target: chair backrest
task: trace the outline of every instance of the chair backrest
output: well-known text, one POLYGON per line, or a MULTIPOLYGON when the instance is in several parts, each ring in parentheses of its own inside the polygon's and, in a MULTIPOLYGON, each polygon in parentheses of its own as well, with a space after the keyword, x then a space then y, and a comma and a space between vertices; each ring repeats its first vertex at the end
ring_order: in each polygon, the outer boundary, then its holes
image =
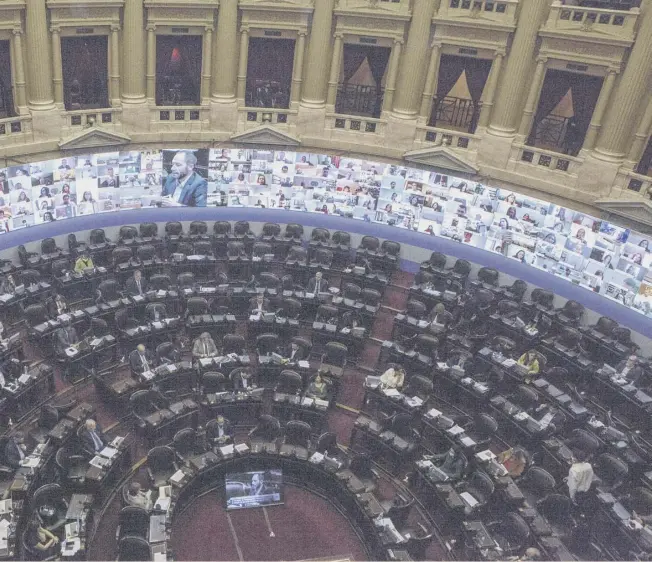
POLYGON ((312 349, 312 342, 306 338, 300 336, 296 336, 291 339, 291 343, 296 343, 299 347, 303 349, 304 353, 308 356, 312 349))
POLYGON ((181 222, 174 221, 166 223, 165 228, 166 235, 171 236, 180 236, 183 232, 183 226, 181 222))
POLYGON ((192 254, 194 250, 193 251, 193 246, 192 242, 188 241, 183 241, 179 242, 176 248, 175 253, 179 253, 187 256, 192 254))
POLYGON ((350 235, 348 232, 340 231, 336 231, 332 237, 332 241, 336 244, 342 246, 350 246, 351 242, 350 235))
POLYGON ((324 362, 331 365, 340 366, 344 366, 347 358, 348 352, 348 348, 344 345, 338 342, 328 342, 325 346, 325 355, 324 362))
POLYGON ((198 255, 209 256, 213 254, 213 247, 210 241, 206 240, 199 240, 194 242, 193 247, 193 254, 198 255))
POLYGON ((361 297, 362 302, 366 305, 370 306, 374 306, 374 307, 378 305, 381 299, 381 294, 378 290, 371 288, 366 288, 362 290, 361 297))
POLYGON ((497 307, 497 312, 502 316, 509 317, 517 316, 520 310, 520 306, 515 302, 511 300, 504 299, 499 301, 497 307))
POLYGON ((447 256, 445 254, 438 252, 432 252, 430 257, 428 261, 430 265, 433 269, 444 269, 446 265, 447 260, 447 256))
POLYGON ((223 353, 226 354, 232 353, 243 354, 245 347, 245 340, 243 336, 236 334, 226 334, 223 339, 223 353))
POLYGON ((35 491, 32 497, 31 506, 31 510, 35 511, 43 505, 59 506, 64 500, 64 492, 62 487, 56 483, 50 483, 48 484, 44 484, 35 491))
POLYGON ((293 319, 297 319, 299 317, 301 310, 301 302, 296 299, 292 298, 284 298, 281 304, 282 309, 287 318, 293 319))
POLYGON ((531 301, 547 309, 552 309, 553 305, 554 298, 554 294, 550 291, 544 289, 538 288, 534 288, 531 294, 531 301))
POLYGON ((236 236, 245 236, 250 234, 250 226, 248 221, 238 221, 235 225, 233 231, 236 236))
POLYGON ((320 305, 317 310, 316 317, 319 321, 325 321, 331 318, 338 316, 338 309, 331 305, 320 305))
POLYGON ((76 236, 74 233, 69 233, 67 237, 68 245, 68 247, 71 252, 77 249, 78 243, 76 236))
POLYGON ((471 270, 471 265, 469 261, 461 259, 457 259, 453 267, 453 272, 458 275, 464 277, 468 276, 471 270))
POLYGON ((189 234, 197 236, 198 235, 203 235, 208 233, 208 227, 205 221, 192 221, 189 227, 189 234))
POLYGON ((346 283, 343 288, 343 297, 346 299, 358 300, 362 291, 361 287, 356 284, 352 283, 346 283))
POLYGON ((318 452, 332 456, 338 451, 337 440, 337 435, 333 432, 325 432, 320 435, 317 441, 316 448, 317 452, 318 452))
POLYGON ((293 238, 298 239, 302 238, 304 232, 304 228, 301 224, 293 223, 287 223, 285 230, 285 236, 289 238, 293 238))
POLYGON ((196 431, 192 428, 185 428, 178 431, 173 438, 173 446, 177 453, 181 455, 192 453, 194 449, 196 437, 196 431))
POLYGON ((600 447, 600 442, 594 434, 582 428, 577 428, 572 431, 571 436, 570 444, 573 449, 578 449, 584 451, 585 453, 592 454, 596 452, 600 447))
POLYGON ((147 465, 153 470, 166 470, 174 468, 176 456, 173 449, 168 446, 158 446, 149 450, 147 454, 147 465))
POLYGON ((52 274, 56 277, 62 276, 63 272, 67 271, 71 269, 71 264, 67 258, 58 259, 53 261, 51 265, 52 274))
POLYGON ((585 308, 582 304, 574 300, 570 300, 565 303, 563 310, 564 314, 570 318, 575 321, 579 321, 584 313, 585 308))
POLYGON ((504 536, 512 546, 523 547, 530 537, 530 528, 526 521, 519 515, 513 512, 510 512, 505 515, 502 520, 502 527, 504 536))
POLYGON ((245 248, 243 243, 238 241, 231 241, 227 243, 227 255, 234 257, 240 255, 244 252, 245 248))
POLYGON ((119 513, 119 518, 120 536, 135 536, 145 538, 147 537, 149 529, 149 514, 145 509, 135 506, 124 506, 119 513))
POLYGON ((125 225, 120 227, 119 234, 119 240, 130 240, 136 238, 138 235, 138 230, 134 227, 129 225, 125 225))
POLYGON ((330 231, 326 229, 322 228, 313 228, 311 235, 311 241, 326 243, 330 238, 330 231))
POLYGON ((582 338, 582 334, 577 330, 570 327, 566 327, 562 329, 559 337, 559 341, 564 345, 570 348, 574 347, 579 343, 582 338))
POLYGON ((41 240, 41 252, 44 254, 48 254, 53 253, 57 251, 57 247, 56 242, 53 238, 49 237, 41 240))
POLYGON ((553 491, 557 485, 554 477, 549 472, 542 468, 537 466, 531 466, 524 476, 525 483, 531 490, 537 492, 541 497, 553 491))
POLYGON ((314 256, 314 261, 319 264, 328 266, 332 263, 333 257, 333 252, 329 250, 324 248, 320 248, 315 251, 314 256))
POLYGON ((104 243, 106 240, 105 231, 102 229, 92 229, 89 236, 90 243, 95 245, 104 243))
POLYGON ((46 321, 47 317, 45 306, 42 304, 38 303, 27 306, 24 311, 25 317, 27 322, 29 326, 33 327, 46 321))
POLYGON ((231 232, 231 223, 228 221, 216 221, 213 226, 213 232, 215 236, 228 236, 231 232))
POLYGON ((307 448, 309 445, 311 432, 312 430, 310 425, 304 421, 296 420, 292 420, 287 423, 285 429, 285 443, 289 445, 293 445, 307 448))
POLYGON ((484 436, 488 436, 492 435, 496 433, 498 429, 498 423, 493 417, 485 413, 481 413, 476 416, 474 426, 477 432, 484 436))
POLYGON ((153 245, 149 244, 143 244, 137 248, 137 257, 141 260, 153 260, 156 256, 156 249, 153 245))
POLYGON ((521 301, 527 291, 527 284, 524 280, 516 279, 512 285, 509 290, 513 296, 516 300, 521 301))
POLYGON ((120 297, 119 292, 119 287, 117 281, 113 279, 106 279, 99 283, 98 288, 102 295, 104 299, 117 299, 120 297))
POLYGON ((618 342, 624 345, 631 346, 633 345, 631 338, 631 329, 620 326, 616 326, 612 331, 612 337, 618 342))
POLYGON ((280 392, 284 392, 288 394, 293 394, 301 390, 303 386, 303 380, 300 374, 295 371, 286 369, 279 374, 277 387, 275 388, 280 392))
POLYGON ((482 282, 490 285, 497 286, 499 278, 499 273, 496 269, 488 267, 482 267, 478 272, 478 279, 482 282))
POLYGON ((207 299, 203 297, 192 297, 188 299, 186 308, 189 315, 202 315, 207 313, 209 305, 207 299))
POLYGON ((252 256, 263 258, 267 254, 272 254, 273 252, 271 244, 264 242, 255 242, 252 248, 252 256))
POLYGON ((129 398, 129 403, 131 411, 137 416, 145 416, 152 412, 152 405, 151 400, 153 391, 146 389, 135 391, 129 398))
POLYGON ((279 344, 279 338, 277 334, 273 333, 264 333, 257 336, 256 341, 256 347, 259 353, 263 355, 269 354, 277 349, 279 344))
POLYGON ((308 256, 307 255, 307 250, 301 246, 294 246, 289 250, 287 259, 289 260, 302 261, 306 261, 308 256))
POLYGON ((24 285, 28 286, 39 283, 41 278, 41 274, 37 271, 32 269, 26 269, 19 273, 20 280, 24 285))
POLYGON ((407 303, 406 311, 408 316, 417 318, 421 318, 425 316, 427 309, 426 305, 422 302, 414 299, 410 299, 407 303))
POLYGON ((158 234, 158 225, 153 222, 140 223, 139 228, 140 236, 144 238, 155 238, 158 234))
POLYGON ((204 394, 211 394, 224 391, 226 384, 226 378, 224 374, 220 372, 209 371, 204 373, 201 378, 203 390, 204 394))
POLYGON ((168 290, 171 284, 171 280, 169 275, 165 274, 154 274, 149 278, 149 283, 152 289, 159 290, 168 290))
POLYGON ((125 536, 119 540, 119 544, 118 561, 148 561, 152 559, 152 555, 149 542, 145 538, 134 536, 125 536))
POLYGON ((417 396, 424 399, 432 394, 434 387, 433 382, 425 377, 420 375, 415 375, 410 378, 408 386, 404 393, 410 396, 417 396))
POLYGON ((262 230, 262 235, 266 237, 274 237, 279 236, 281 232, 281 226, 277 223, 264 223, 262 230))
POLYGON ((539 395, 531 386, 522 384, 518 386, 515 392, 514 399, 516 403, 527 410, 533 407, 538 404, 540 399, 539 395))
POLYGON ((493 494, 495 488, 494 484, 492 480, 485 472, 479 470, 475 470, 470 476, 468 481, 470 485, 479 491, 487 498, 493 494))
POLYGON ((366 235, 361 240, 359 248, 363 250, 370 251, 377 251, 380 245, 380 242, 378 238, 374 236, 370 236, 366 235))
POLYGON ((163 342, 157 346, 156 351, 156 358, 160 361, 164 358, 166 358, 174 360, 178 353, 176 350, 175 345, 171 342, 163 342))
POLYGON ((624 461, 610 453, 603 453, 597 457, 594 466, 596 475, 609 487, 618 485, 627 478, 629 471, 628 465, 624 461))
POLYGON ((416 349, 425 355, 432 355, 439 345, 439 339, 429 334, 419 334, 416 339, 416 349))
POLYGON ((384 240, 381 245, 381 250, 390 256, 399 256, 401 247, 400 243, 390 240, 384 240))
POLYGON ((273 416, 268 414, 264 414, 259 417, 258 422, 251 435, 249 436, 254 437, 259 437, 264 440, 271 441, 275 439, 280 435, 281 427, 279 420, 273 416))
POLYGON ((605 335, 610 336, 614 328, 618 327, 618 323, 614 320, 605 316, 601 316, 598 320, 595 326, 595 329, 605 335))
POLYGON ((411 424, 412 420, 412 416, 407 413, 398 413, 393 416, 391 423, 391 429, 399 436, 405 438, 413 438, 411 424))
POLYGON ((189 288, 193 287, 195 283, 195 277, 193 273, 189 272, 185 272, 177 275, 177 283, 180 288, 188 287, 189 288))
POLYGON ((113 250, 112 255, 113 264, 116 265, 128 262, 132 257, 132 250, 129 248, 122 246, 123 247, 118 247, 113 250))

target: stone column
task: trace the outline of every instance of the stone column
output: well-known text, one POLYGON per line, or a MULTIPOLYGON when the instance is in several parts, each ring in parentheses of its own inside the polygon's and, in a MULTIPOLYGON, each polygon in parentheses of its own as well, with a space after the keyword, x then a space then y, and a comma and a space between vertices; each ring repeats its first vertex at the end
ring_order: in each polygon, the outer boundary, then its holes
POLYGON ((534 76, 531 82, 530 88, 523 113, 518 133, 521 136, 525 138, 529 135, 532 125, 533 116, 537 108, 540 97, 541 89, 544 81, 547 68, 547 57, 538 57, 534 76))
POLYGON ((244 102, 246 89, 248 58, 249 34, 249 28, 243 27, 240 34, 240 48, 237 81, 237 97, 244 106, 244 102))
POLYGON ((211 88, 211 71, 212 65, 211 61, 212 53, 212 38, 213 26, 206 26, 204 30, 202 60, 201 98, 201 104, 207 104, 210 96, 211 88))
POLYGON ((328 106, 335 107, 338 89, 343 53, 343 33, 336 33, 334 42, 333 53, 331 63, 328 87, 327 100, 326 102, 328 106))
POLYGON ((238 17, 238 0, 221 0, 218 15, 215 45, 212 61, 212 100, 219 102, 233 102, 236 98, 236 85, 238 70, 238 63, 236 55, 238 47, 237 23, 238 17))
POLYGON ((486 128, 488 125, 490 120, 491 112, 494 102, 496 88, 500 74, 503 59, 505 55, 505 51, 497 51, 495 55, 487 81, 484 90, 481 111, 478 123, 478 127, 486 128))
POLYGON ((48 35, 46 0, 34 0, 25 3, 26 35, 28 63, 29 105, 32 110, 48 110, 53 108, 52 67, 50 48, 50 39, 48 35))
POLYGON ((497 136, 509 137, 515 135, 519 117, 522 112, 523 99, 527 90, 529 70, 533 62, 538 36, 538 31, 547 16, 551 0, 528 0, 520 3, 520 12, 518 22, 502 76, 499 82, 488 132, 497 136))
POLYGON ((391 110, 393 106, 394 95, 396 88, 399 61, 403 42, 403 38, 396 38, 391 52, 384 93, 382 112, 383 113, 391 110))
POLYGON ((155 102, 156 94, 156 25, 152 24, 148 24, 146 29, 147 31, 147 41, 146 84, 146 96, 151 102, 155 102))
POLYGON ((438 79, 438 74, 439 68, 441 43, 433 43, 431 53, 424 89, 422 96, 420 112, 420 117, 427 122, 431 117, 433 99, 438 79))
POLYGON ((326 101, 328 72, 330 64, 331 39, 333 20, 333 12, 335 0, 320 0, 315 2, 307 56, 307 62, 301 98, 302 105, 320 108, 324 106, 326 101))
POLYGON ((594 146, 601 127, 603 117, 612 93, 615 83, 615 81, 618 70, 614 68, 609 68, 605 78, 595 107, 592 116, 584 141, 582 150, 591 150, 594 146))
POLYGON ((652 98, 651 96, 643 117, 639 125, 633 142, 628 154, 627 159, 632 169, 636 167, 641 159, 646 148, 648 140, 652 131, 652 98))
POLYGON ((53 64, 52 65, 53 75, 54 97, 55 104, 59 105, 63 105, 63 82, 62 59, 61 49, 60 28, 59 26, 51 26, 50 28, 52 43, 53 64))
POLYGON ((302 31, 298 33, 298 38, 295 44, 294 59, 292 79, 291 98, 291 103, 298 103, 300 99, 302 80, 306 37, 307 33, 302 31))
POLYGON ((608 161, 621 161, 627 153, 628 143, 632 136, 632 125, 636 123, 642 103, 650 97, 649 85, 652 78, 652 17, 652 7, 648 5, 641 15, 641 20, 636 39, 631 49, 629 58, 613 97, 602 128, 594 151, 597 158, 608 161))
POLYGON ((110 39, 111 59, 110 74, 111 96, 111 105, 115 107, 120 104, 120 59, 119 34, 120 26, 116 24, 112 24, 110 27, 110 39))
POLYGON ((17 107, 18 113, 22 114, 27 112, 26 90, 24 65, 22 41, 22 29, 13 29, 12 31, 13 42, 12 40, 13 56, 14 80, 16 96, 15 102, 17 107))
POLYGON ((412 9, 412 16, 405 51, 400 65, 394 103, 393 111, 396 116, 406 119, 416 119, 419 108, 420 97, 424 90, 425 77, 422 72, 415 72, 415 69, 420 69, 426 67, 428 54, 428 45, 430 38, 430 33, 435 4, 432 0, 415 0, 412 9))
POLYGON ((122 103, 142 103, 146 101, 146 86, 145 75, 146 71, 145 54, 144 11, 143 0, 125 0, 123 18, 122 51, 123 56, 122 93, 122 103))

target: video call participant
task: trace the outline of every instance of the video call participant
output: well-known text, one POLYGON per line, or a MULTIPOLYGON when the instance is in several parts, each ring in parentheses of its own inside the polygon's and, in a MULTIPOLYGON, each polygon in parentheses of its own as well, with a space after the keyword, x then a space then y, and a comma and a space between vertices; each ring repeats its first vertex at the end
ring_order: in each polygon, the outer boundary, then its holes
POLYGON ((205 207, 207 199, 207 180, 194 171, 197 163, 197 156, 191 151, 179 151, 174 157, 171 164, 171 170, 165 181, 162 192, 162 196, 167 198, 177 204, 195 207, 205 207))

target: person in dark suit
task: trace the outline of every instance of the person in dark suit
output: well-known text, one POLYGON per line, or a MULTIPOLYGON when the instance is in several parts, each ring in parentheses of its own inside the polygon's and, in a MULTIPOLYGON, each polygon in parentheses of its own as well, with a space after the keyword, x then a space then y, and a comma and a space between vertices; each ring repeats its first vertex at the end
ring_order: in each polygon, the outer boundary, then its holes
POLYGON ((279 348, 279 354, 286 358, 291 362, 297 362, 305 359, 306 355, 304 348, 293 341, 289 346, 283 346, 279 348))
POLYGON ((314 277, 310 279, 308 284, 307 293, 312 293, 317 294, 322 293, 328 291, 329 285, 327 280, 323 278, 322 272, 317 272, 314 277))
POLYGON ((230 421, 221 415, 218 415, 217 419, 217 424, 211 424, 211 429, 210 434, 206 436, 211 444, 221 446, 231 443, 233 439, 233 429, 230 421))
POLYGON ((48 315, 52 318, 55 318, 62 314, 66 313, 68 309, 65 299, 61 295, 54 291, 52 296, 46 303, 48 315))
POLYGON ((19 468, 21 460, 25 459, 26 453, 22 434, 17 433, 12 436, 10 436, 5 446, 4 455, 4 460, 6 465, 12 468, 19 468))
POLYGON ((150 352, 146 348, 143 344, 139 344, 136 349, 130 353, 129 359, 132 373, 140 374, 153 369, 154 367, 154 358, 150 352))
POLYGON ((255 297, 249 300, 249 307, 250 315, 262 314, 270 311, 270 304, 268 299, 264 298, 264 294, 259 294, 255 297))
POLYGON ((60 355, 65 356, 65 351, 67 347, 76 346, 79 342, 78 335, 76 329, 70 324, 70 320, 68 319, 62 321, 62 327, 55 332, 54 337, 56 352, 60 355))
POLYGON ((438 468, 447 475, 450 480, 456 480, 461 477, 468 463, 466 458, 458 447, 454 446, 443 453, 433 455, 431 459, 438 468))
POLYGON ((623 360, 617 364, 616 369, 617 373, 622 377, 633 383, 637 383, 644 373, 644 371, 638 363, 638 359, 636 355, 630 355, 627 359, 623 360))
POLYGON ((167 318, 167 310, 164 304, 160 303, 151 303, 146 306, 146 316, 148 320, 153 322, 160 321, 167 318))
POLYGON ((254 378, 251 371, 248 369, 241 369, 233 378, 233 387, 236 392, 241 391, 245 392, 257 386, 254 378))
POLYGON ((207 199, 207 180, 194 171, 198 159, 192 151, 183 150, 178 152, 174 157, 171 164, 171 169, 163 187, 162 196, 167 197, 176 203, 187 206, 200 207, 205 207, 207 199))
POLYGON ((80 438, 83 449, 86 453, 94 456, 94 454, 99 452, 106 446, 107 441, 101 429, 94 419, 86 419, 84 430, 80 434, 80 438))
POLYGON ((127 292, 131 295, 143 295, 147 291, 146 282, 142 277, 141 271, 137 269, 134 272, 133 276, 128 279, 125 284, 127 292))

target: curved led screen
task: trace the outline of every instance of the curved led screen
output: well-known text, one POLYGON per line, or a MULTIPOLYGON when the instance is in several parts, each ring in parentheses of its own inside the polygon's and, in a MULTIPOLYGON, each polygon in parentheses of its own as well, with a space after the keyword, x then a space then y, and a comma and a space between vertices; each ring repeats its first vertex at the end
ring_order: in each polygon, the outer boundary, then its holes
POLYGON ((542 200, 440 173, 373 161, 317 154, 268 150, 219 148, 215 149, 110 152, 69 157, 0 169, 0 232, 86 215, 149 207, 214 206, 273 208, 334 215, 421 232, 425 236, 443 237, 495 253, 545 271, 648 315, 652 314, 652 275, 647 276, 652 260, 649 238, 637 232, 542 200))

